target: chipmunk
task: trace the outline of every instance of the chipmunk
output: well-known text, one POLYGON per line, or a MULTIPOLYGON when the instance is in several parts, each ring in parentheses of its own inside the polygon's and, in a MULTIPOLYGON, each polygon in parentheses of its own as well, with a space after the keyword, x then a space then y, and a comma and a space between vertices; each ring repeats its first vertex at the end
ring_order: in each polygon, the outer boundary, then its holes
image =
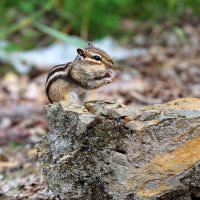
POLYGON ((108 54, 104 51, 98 48, 94 47, 92 43, 88 41, 88 47, 84 49, 78 48, 77 51, 78 55, 76 56, 75 60, 66 64, 57 65, 50 70, 46 82, 46 94, 50 102, 50 103, 64 101, 68 103, 77 104, 82 105, 86 97, 87 90, 94 89, 111 82, 113 78, 113 73, 112 68, 114 67, 114 63, 108 54))

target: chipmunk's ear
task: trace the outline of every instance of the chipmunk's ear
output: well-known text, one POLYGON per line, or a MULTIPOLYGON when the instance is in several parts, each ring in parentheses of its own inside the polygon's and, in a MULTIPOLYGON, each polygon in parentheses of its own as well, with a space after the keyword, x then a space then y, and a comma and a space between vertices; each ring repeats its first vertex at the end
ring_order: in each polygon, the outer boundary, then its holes
POLYGON ((89 41, 88 43, 88 47, 91 48, 93 48, 94 47, 92 43, 92 42, 89 41))
POLYGON ((77 52, 81 57, 85 57, 86 55, 85 51, 84 50, 84 49, 79 48, 78 47, 77 52))

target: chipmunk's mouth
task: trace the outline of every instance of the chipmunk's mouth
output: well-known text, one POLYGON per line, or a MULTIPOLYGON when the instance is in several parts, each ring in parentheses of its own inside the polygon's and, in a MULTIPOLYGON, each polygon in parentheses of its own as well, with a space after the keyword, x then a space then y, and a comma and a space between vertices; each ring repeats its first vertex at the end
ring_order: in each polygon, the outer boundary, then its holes
POLYGON ((96 77, 92 80, 101 80, 107 78, 111 78, 112 77, 112 73, 113 72, 109 71, 108 72, 103 75, 105 76, 96 77))

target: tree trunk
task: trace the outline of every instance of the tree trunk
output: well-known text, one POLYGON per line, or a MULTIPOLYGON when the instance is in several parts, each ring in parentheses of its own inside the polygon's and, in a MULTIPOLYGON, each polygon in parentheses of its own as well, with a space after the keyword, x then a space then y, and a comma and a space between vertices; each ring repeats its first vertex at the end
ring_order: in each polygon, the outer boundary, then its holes
POLYGON ((148 199, 171 200, 194 200, 200 198, 200 100, 196 99, 180 99, 165 104, 140 107, 127 107, 115 103, 98 101, 86 102, 84 107, 68 106, 61 104, 48 105, 44 111, 49 123, 49 133, 38 145, 38 156, 42 166, 45 179, 49 187, 60 199, 73 200, 144 200, 148 199))

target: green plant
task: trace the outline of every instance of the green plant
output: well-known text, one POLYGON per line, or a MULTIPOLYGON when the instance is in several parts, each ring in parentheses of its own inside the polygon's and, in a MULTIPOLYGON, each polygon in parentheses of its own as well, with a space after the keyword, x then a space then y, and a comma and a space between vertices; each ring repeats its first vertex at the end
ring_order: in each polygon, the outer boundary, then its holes
POLYGON ((74 42, 68 35, 75 35, 79 36, 83 39, 91 40, 100 38, 106 35, 115 35, 124 34, 123 32, 119 32, 119 24, 123 18, 128 18, 134 21, 142 21, 146 22, 148 21, 161 22, 164 20, 170 20, 176 22, 181 13, 186 9, 190 9, 198 18, 200 14, 200 0, 165 0, 161 1, 155 0, 131 0, 127 1, 119 0, 84 0, 86 1, 78 0, 40 0, 42 1, 34 0, 29 1, 25 0, 0 0, 0 25, 1 29, 0 34, 0 39, 6 39, 15 43, 17 48, 22 49, 33 48, 36 44, 43 46, 52 42, 56 38, 63 39, 66 34, 66 40, 74 42), (46 37, 46 33, 54 37, 46 37), (63 33, 62 37, 60 33, 63 33), (41 25, 36 25, 37 23, 41 25))

